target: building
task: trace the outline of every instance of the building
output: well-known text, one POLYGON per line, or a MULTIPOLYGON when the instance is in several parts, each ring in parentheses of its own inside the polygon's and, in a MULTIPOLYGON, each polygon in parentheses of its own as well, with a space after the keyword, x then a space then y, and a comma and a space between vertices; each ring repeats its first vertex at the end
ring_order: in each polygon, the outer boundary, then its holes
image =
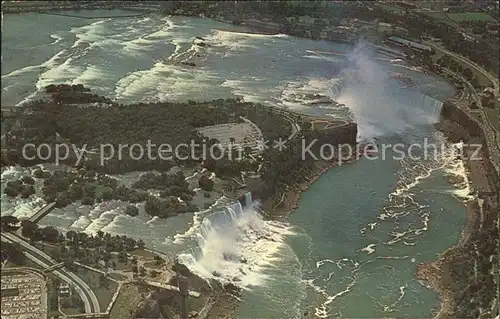
POLYGON ((431 47, 417 42, 412 41, 402 38, 394 36, 391 36, 385 41, 399 46, 405 46, 418 51, 425 52, 433 53, 434 51, 435 50, 431 47))
POLYGON ((478 42, 475 38, 463 32, 460 32, 462 36, 464 39, 465 40, 469 42, 478 42))
POLYGON ((70 287, 68 283, 61 283, 59 286, 59 295, 62 297, 66 297, 70 295, 70 287))
POLYGON ((1 289, 0 295, 3 297, 11 297, 18 296, 19 294, 19 290, 16 286, 16 288, 9 288, 1 289))

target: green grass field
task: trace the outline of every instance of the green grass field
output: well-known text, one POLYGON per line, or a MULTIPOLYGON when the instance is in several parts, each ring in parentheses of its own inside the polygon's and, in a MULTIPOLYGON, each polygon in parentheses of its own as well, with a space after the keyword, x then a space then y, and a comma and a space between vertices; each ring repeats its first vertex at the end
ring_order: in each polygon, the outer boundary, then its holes
POLYGON ((379 4, 379 6, 383 8, 385 11, 392 12, 396 12, 396 13, 400 12, 404 12, 404 9, 395 6, 383 4, 379 4))
POLYGON ((458 24, 450 19, 445 12, 421 12, 421 14, 422 14, 436 20, 438 20, 452 27, 457 28, 458 26, 458 24))
POLYGON ((466 12, 462 13, 447 13, 447 16, 454 21, 458 22, 465 21, 477 20, 482 21, 489 21, 493 22, 496 21, 494 18, 487 14, 483 12, 466 12))

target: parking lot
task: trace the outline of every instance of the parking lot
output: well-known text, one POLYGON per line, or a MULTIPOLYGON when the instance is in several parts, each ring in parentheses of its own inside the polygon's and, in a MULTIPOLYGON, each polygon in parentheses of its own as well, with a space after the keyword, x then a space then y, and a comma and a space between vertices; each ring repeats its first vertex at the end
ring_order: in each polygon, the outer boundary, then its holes
POLYGON ((34 318, 32 319, 46 318, 46 290, 45 283, 42 277, 34 273, 27 272, 22 274, 2 274, 1 281, 1 286, 2 290, 9 289, 18 289, 18 295, 7 295, 2 293, 1 302, 1 315, 2 319, 23 319, 34 318))

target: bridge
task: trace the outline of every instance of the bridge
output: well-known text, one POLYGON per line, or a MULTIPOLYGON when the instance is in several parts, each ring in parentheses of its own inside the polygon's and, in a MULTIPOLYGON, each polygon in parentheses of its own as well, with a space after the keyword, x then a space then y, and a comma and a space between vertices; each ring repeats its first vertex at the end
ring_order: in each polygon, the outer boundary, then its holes
POLYGON ((51 211, 55 208, 56 202, 51 202, 43 207, 34 214, 29 219, 31 222, 36 223, 39 221, 51 211))
POLYGON ((65 266, 65 262, 61 262, 57 264, 55 264, 43 270, 44 273, 49 273, 53 271, 61 268, 65 266))

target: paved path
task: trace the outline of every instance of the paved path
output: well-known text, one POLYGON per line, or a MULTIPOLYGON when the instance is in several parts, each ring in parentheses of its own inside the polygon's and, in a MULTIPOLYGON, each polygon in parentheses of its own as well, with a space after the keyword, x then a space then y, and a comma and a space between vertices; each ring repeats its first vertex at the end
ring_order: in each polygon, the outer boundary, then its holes
MULTIPOLYGON (((481 99, 470 82, 462 76, 451 71, 445 68, 445 71, 451 74, 460 81, 464 83, 469 101, 475 101, 476 105, 479 109, 472 111, 468 106, 458 102, 464 99, 457 100, 452 99, 455 103, 455 105, 464 111, 475 122, 480 126, 484 133, 490 157, 490 160, 497 174, 500 174, 500 140, 498 128, 493 125, 488 115, 485 111, 482 105, 481 99), (475 111, 479 115, 479 119, 471 114, 475 111)), ((483 69, 474 66, 474 64, 456 54, 436 46, 433 46, 436 48, 452 55, 458 59, 460 59, 480 72, 485 72, 484 75, 491 79, 491 75, 483 69)), ((495 96, 498 100, 498 80, 491 81, 495 88, 495 96)))
MULTIPOLYGON (((145 280, 146 283, 151 286, 162 288, 168 290, 180 292, 179 287, 171 285, 165 284, 158 282, 153 281, 145 280)), ((200 297, 201 294, 198 292, 189 290, 188 292, 189 296, 196 297, 196 298, 200 297)))

